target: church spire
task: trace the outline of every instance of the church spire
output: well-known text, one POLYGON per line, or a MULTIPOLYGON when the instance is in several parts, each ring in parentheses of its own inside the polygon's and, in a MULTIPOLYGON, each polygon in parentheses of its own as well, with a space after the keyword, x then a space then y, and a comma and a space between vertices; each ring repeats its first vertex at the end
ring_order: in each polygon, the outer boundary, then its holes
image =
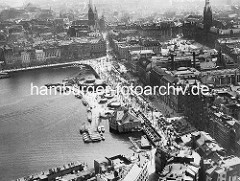
POLYGON ((94 26, 95 24, 95 17, 92 5, 92 1, 90 0, 89 1, 89 5, 88 16, 89 26, 94 26))
POLYGON ((98 14, 96 6, 95 7, 95 13, 94 11, 95 15, 95 19, 98 20, 98 14))
POLYGON ((212 27, 213 16, 212 18, 212 9, 210 4, 210 0, 205 0, 205 5, 204 9, 203 20, 204 27, 207 31, 208 30, 212 27))

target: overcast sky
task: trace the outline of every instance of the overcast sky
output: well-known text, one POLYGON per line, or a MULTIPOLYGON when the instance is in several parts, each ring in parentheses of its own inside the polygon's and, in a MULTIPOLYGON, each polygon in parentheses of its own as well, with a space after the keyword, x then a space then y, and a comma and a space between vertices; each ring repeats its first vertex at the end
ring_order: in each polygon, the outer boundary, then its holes
MULTIPOLYGON (((142 6, 144 6, 145 3, 149 4, 160 5, 158 6, 165 4, 171 4, 171 1, 173 2, 173 3, 173 7, 175 3, 174 2, 202 2, 204 5, 205 0, 203 0, 91 0, 97 4, 100 3, 107 3, 111 4, 118 3, 125 3, 138 2, 140 1, 142 6)), ((18 7, 21 6, 27 2, 36 2, 41 3, 41 0, 0 0, 0 5, 3 4, 7 4, 14 7, 18 7)), ((209 0, 213 3, 211 4, 220 4, 225 2, 228 0, 209 0)), ((60 2, 64 1, 68 2, 75 1, 73 0, 49 0, 49 2, 53 1, 54 2, 60 2)), ((81 3, 87 2, 90 0, 79 0, 76 2, 81 3)), ((240 1, 238 0, 231 0, 234 1, 240 1)))

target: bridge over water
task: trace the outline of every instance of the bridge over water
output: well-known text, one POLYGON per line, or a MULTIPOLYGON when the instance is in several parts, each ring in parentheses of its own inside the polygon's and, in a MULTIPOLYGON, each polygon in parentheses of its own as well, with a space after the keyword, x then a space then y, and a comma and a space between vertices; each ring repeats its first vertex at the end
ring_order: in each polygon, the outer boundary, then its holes
POLYGON ((64 63, 60 63, 44 65, 35 66, 31 67, 21 68, 16 69, 4 70, 0 71, 0 73, 7 73, 23 71, 39 69, 46 68, 58 67, 71 66, 81 67, 80 68, 82 67, 78 65, 82 65, 86 67, 88 67, 94 64, 90 62, 93 61, 99 60, 103 58, 106 58, 104 57, 100 57, 102 58, 94 59, 84 60, 69 62, 64 63))

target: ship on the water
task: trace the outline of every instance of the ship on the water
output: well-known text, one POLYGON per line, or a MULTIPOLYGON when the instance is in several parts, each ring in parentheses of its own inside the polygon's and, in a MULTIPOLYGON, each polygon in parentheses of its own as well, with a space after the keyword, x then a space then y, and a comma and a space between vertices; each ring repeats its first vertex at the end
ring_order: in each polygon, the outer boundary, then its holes
POLYGON ((91 131, 90 129, 86 129, 88 130, 82 131, 80 130, 80 134, 82 132, 82 136, 84 143, 89 143, 93 142, 91 143, 103 141, 105 140, 105 138, 102 133, 102 131, 100 135, 100 133, 96 131, 91 131))
POLYGON ((87 101, 84 99, 82 99, 82 103, 84 106, 88 106, 89 105, 87 101))
POLYGON ((0 72, 0 79, 9 78, 11 76, 7 73, 2 72, 1 74, 0 72))
POLYGON ((84 96, 80 93, 78 94, 76 94, 75 97, 79 99, 82 99, 83 97, 84 96))
POLYGON ((48 88, 59 87, 64 86, 64 84, 62 83, 48 83, 44 85, 48 88))

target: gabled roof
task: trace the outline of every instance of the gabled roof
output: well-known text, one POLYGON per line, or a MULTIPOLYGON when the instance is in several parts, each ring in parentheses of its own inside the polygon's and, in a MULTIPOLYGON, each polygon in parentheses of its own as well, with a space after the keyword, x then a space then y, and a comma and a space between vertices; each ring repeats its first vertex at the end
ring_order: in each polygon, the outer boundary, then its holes
POLYGON ((121 120, 122 123, 136 122, 140 122, 141 121, 140 118, 136 117, 136 116, 133 112, 129 111, 127 111, 124 115, 121 120))
POLYGON ((116 116, 116 121, 118 121, 122 120, 122 119, 124 116, 124 111, 117 111, 116 116))

